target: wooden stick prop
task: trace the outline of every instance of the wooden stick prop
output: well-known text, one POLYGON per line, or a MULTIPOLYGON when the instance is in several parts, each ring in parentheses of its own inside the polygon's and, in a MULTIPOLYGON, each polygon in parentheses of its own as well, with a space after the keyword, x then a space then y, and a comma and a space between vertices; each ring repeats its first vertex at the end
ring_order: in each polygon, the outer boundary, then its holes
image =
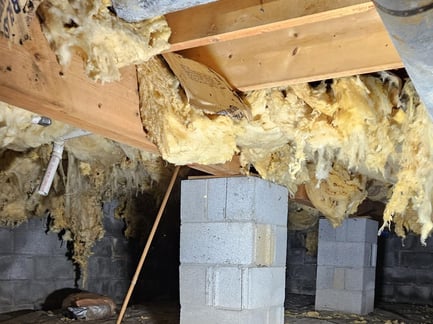
POLYGON ((148 238, 140 259, 136 270, 125 298, 118 318, 116 324, 120 324, 122 322, 125 312, 133 291, 136 284, 144 262, 155 234, 164 211, 169 197, 180 169, 180 166, 176 166, 167 190, 164 197, 159 210, 148 238))

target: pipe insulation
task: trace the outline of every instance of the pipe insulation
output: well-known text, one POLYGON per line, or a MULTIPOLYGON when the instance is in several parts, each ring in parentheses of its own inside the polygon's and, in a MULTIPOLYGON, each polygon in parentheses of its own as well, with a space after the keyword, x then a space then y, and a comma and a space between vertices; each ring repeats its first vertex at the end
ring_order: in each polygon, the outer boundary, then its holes
POLYGON ((117 16, 129 22, 136 22, 164 15, 168 13, 185 9, 199 5, 212 2, 217 0, 113 0, 112 4, 117 16))
POLYGON ((433 0, 375 0, 373 1, 382 20, 391 38, 394 45, 397 50, 408 73, 422 101, 425 105, 432 119, 433 117, 433 0))

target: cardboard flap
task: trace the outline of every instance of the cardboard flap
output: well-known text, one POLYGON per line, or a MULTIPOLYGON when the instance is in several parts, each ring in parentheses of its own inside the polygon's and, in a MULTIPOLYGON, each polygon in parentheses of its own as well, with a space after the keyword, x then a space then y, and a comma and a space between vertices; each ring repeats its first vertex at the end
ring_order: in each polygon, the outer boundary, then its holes
POLYGON ((175 75, 179 80, 188 98, 190 104, 197 108, 202 109, 206 114, 226 115, 238 120, 244 118, 251 119, 251 110, 236 93, 224 78, 211 69, 202 64, 174 53, 165 53, 164 57, 175 75))

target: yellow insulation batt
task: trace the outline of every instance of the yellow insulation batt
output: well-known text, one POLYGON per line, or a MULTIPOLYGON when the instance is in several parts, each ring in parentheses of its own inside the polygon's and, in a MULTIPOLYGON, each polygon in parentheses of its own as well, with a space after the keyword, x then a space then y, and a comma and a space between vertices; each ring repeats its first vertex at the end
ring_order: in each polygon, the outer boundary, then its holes
POLYGON ((150 220, 154 215, 154 209, 136 211, 137 200, 145 194, 148 200, 155 202, 166 188, 172 168, 158 156, 123 145, 96 135, 90 135, 66 140, 64 154, 48 196, 39 195, 38 190, 52 151, 52 142, 76 129, 71 126, 55 121, 46 127, 31 123, 36 114, 0 102, 0 188, 0 226, 17 226, 33 216, 41 217, 49 213, 51 217, 50 230, 64 233, 63 239, 73 243, 73 261, 80 265, 85 280, 87 260, 91 254, 94 243, 104 235, 102 220, 102 202, 114 200, 118 202, 117 215, 125 219, 127 226, 125 234, 129 236, 139 235, 146 230, 140 232, 137 224, 142 224, 148 213, 150 220))
POLYGON ((230 160, 237 149, 235 141, 239 123, 227 116, 215 115, 208 116, 201 110, 195 108, 189 104, 177 80, 161 58, 155 57, 137 67, 139 86, 141 118, 145 129, 151 138, 158 146, 163 158, 169 162, 181 165, 192 163, 208 164, 217 163, 223 163, 230 160))
POLYGON ((169 48, 168 39, 171 32, 164 17, 158 17, 138 23, 128 23, 120 19, 109 11, 110 2, 102 0, 74 0, 70 1, 60 0, 45 0, 38 8, 37 13, 41 21, 44 33, 52 48, 56 54, 59 62, 63 66, 67 66, 75 52, 81 56, 84 62, 87 75, 92 79, 107 82, 121 79, 119 68, 130 65, 142 63, 151 57, 169 48))
POLYGON ((335 225, 340 224, 343 219, 356 211, 357 207, 368 196, 367 183, 374 181, 384 184, 389 197, 384 215, 384 226, 388 226, 393 219, 396 224, 396 231, 403 236, 409 229, 421 235, 421 242, 425 241, 432 229, 431 209, 433 178, 433 125, 409 80, 401 89, 402 81, 392 74, 384 72, 376 75, 346 77, 323 82, 317 86, 305 84, 255 91, 245 94, 244 99, 251 107, 252 115, 251 120, 234 121, 225 117, 212 118, 196 110, 188 104, 176 80, 161 60, 154 59, 138 67, 140 89, 142 122, 152 140, 157 144, 164 158, 175 164, 195 163, 212 164, 229 160, 232 154, 239 150, 243 166, 253 165, 262 177, 286 186, 293 196, 299 184, 305 184, 313 204, 335 225))

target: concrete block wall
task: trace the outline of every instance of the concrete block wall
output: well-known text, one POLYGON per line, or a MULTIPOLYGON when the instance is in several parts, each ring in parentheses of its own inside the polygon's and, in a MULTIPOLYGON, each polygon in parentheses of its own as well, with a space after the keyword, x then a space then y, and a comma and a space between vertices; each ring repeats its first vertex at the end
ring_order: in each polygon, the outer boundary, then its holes
POLYGON ((378 222, 365 218, 352 218, 344 221, 342 225, 334 229, 330 223, 324 219, 319 220, 319 238, 317 268, 316 295, 315 307, 319 310, 335 310, 359 314, 366 314, 374 310, 377 239, 378 222))
POLYGON ((54 290, 64 287, 73 287, 75 276, 72 265, 65 257, 66 250, 66 246, 61 244, 57 237, 54 233, 45 234, 45 219, 31 219, 30 221, 14 229, 0 228, 0 312, 12 311, 22 309, 32 309, 42 304, 46 296, 54 290), (55 278, 48 276, 48 273, 58 273, 55 278))
POLYGON ((317 250, 315 254, 306 250, 306 239, 307 235, 311 235, 314 231, 318 230, 318 225, 317 228, 311 229, 309 231, 305 230, 289 230, 287 236, 287 246, 286 269, 286 294, 316 295, 317 254, 317 250))
MULTIPOLYGON (((68 252, 65 242, 60 241, 56 233, 46 232, 46 218, 33 218, 14 229, 0 228, 0 313, 24 309, 40 309, 49 295, 59 289, 74 287, 76 276, 72 262, 66 256, 68 252)), ((129 250, 128 243, 123 237, 122 233, 123 223, 113 217, 113 210, 107 205, 104 211, 104 223, 106 230, 106 235, 101 241, 97 242, 94 248, 94 254, 89 261, 89 270, 88 285, 85 289, 110 296, 120 303, 123 298, 129 286, 131 275, 131 261, 128 257, 129 250)))
POLYGON ((258 178, 246 177, 234 177, 232 178, 204 179, 183 181, 181 191, 180 286, 181 323, 250 323, 271 324, 283 323, 285 290, 285 273, 287 229, 287 189, 258 178))
POLYGON ((433 305, 433 237, 429 237, 426 242, 427 246, 422 246, 418 235, 408 234, 404 240, 396 235, 395 233, 383 232, 378 241, 378 254, 376 295, 379 300, 388 302, 392 302, 433 305))
POLYGON ((89 259, 88 268, 88 277, 86 286, 80 286, 80 288, 112 297, 116 303, 121 303, 125 296, 136 265, 136 246, 125 238, 123 234, 124 222, 114 217, 114 211, 116 206, 116 202, 109 202, 104 204, 103 209, 103 223, 105 234, 101 240, 97 241, 92 250, 93 254, 89 259))

